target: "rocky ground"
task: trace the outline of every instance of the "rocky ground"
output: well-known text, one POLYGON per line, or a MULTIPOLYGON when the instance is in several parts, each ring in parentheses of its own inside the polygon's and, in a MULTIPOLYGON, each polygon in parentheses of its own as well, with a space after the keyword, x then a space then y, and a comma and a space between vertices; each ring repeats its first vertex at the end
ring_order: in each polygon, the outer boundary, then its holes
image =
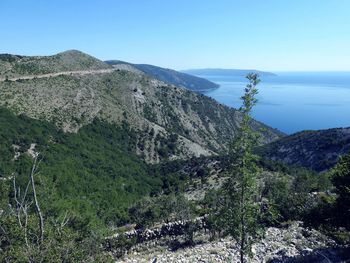
MULTIPOLYGON (((327 253, 323 253, 318 249, 335 247, 336 243, 334 241, 315 230, 303 228, 299 222, 295 222, 284 228, 276 228, 272 227, 267 229, 265 237, 252 247, 253 256, 249 260, 249 262, 290 262, 295 257, 308 255, 313 253, 318 255, 320 261, 309 261, 312 262, 335 262, 327 258, 327 253)), ((236 243, 231 238, 224 238, 218 240, 209 242, 202 239, 198 245, 181 249, 174 251, 170 251, 169 248, 160 245, 154 242, 150 242, 139 245, 122 258, 115 262, 184 262, 235 262, 239 262, 239 254, 236 243)))

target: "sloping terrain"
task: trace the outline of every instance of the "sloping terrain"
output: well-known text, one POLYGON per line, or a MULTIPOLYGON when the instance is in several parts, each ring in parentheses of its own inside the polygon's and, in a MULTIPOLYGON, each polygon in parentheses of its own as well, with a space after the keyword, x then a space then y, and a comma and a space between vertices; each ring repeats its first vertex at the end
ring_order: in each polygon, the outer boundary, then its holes
MULTIPOLYGON (((141 155, 149 162, 157 162, 163 159, 183 158, 204 155, 211 155, 225 150, 228 142, 232 140, 240 120, 240 114, 235 110, 218 103, 212 99, 185 89, 170 85, 137 72, 122 70, 115 70, 104 74, 72 74, 0 82, 0 105, 4 106, 19 114, 24 114, 32 118, 48 120, 67 132, 76 132, 82 127, 90 123, 95 119, 105 120, 119 126, 126 123, 136 131, 137 144, 136 152, 141 155)), ((37 62, 38 72, 59 72, 59 70, 84 70, 109 69, 110 66, 101 61, 76 51, 66 52, 50 57, 32 58, 37 62), (57 65, 44 70, 40 65, 47 64, 47 60, 51 60, 50 65, 57 65), (61 54, 65 57, 74 58, 72 62, 65 64, 61 54), (86 59, 91 62, 85 64, 86 59)), ((262 129, 262 143, 270 142, 280 137, 282 133, 258 122, 253 122, 254 128, 258 130, 262 129)), ((1 67, 8 65, 7 61, 0 60, 1 67)), ((23 65, 18 60, 17 65, 23 65)))
POLYGON ((304 131, 285 137, 262 147, 259 151, 265 157, 274 160, 281 161, 287 164, 307 167, 316 171, 324 171, 333 167, 338 161, 340 156, 350 152, 350 128, 336 128, 334 129, 312 131, 304 131))
POLYGON ((70 50, 51 56, 25 56, 6 54, 0 54, 0 78, 12 78, 22 76, 28 76, 45 74, 61 72, 72 71, 97 70, 106 69, 110 69, 110 66, 88 55, 76 50, 70 50))
POLYGON ((118 66, 124 65, 128 65, 131 67, 135 68, 144 73, 154 78, 162 81, 168 84, 184 87, 190 90, 197 91, 204 91, 217 88, 220 86, 208 80, 184 73, 170 69, 158 67, 153 65, 143 64, 133 64, 121 61, 115 60, 106 61, 109 65, 118 66))
POLYGON ((78 133, 64 133, 52 124, 41 120, 34 120, 24 116, 17 116, 6 109, 0 108, 0 211, 5 210, 13 190, 12 185, 13 176, 16 176, 16 183, 24 189, 33 160, 33 153, 40 153, 39 157, 41 161, 39 167, 41 175, 37 176, 38 192, 42 208, 46 215, 70 212, 71 216, 76 215, 76 220, 88 221, 91 227, 110 222, 117 223, 126 219, 126 212, 129 205, 136 200, 152 191, 158 191, 162 184, 161 177, 134 153, 135 143, 133 131, 127 126, 119 127, 100 121, 95 121, 79 130, 78 133))
MULTIPOLYGON (((313 229, 309 229, 302 227, 299 222, 294 222, 286 228, 278 228, 272 227, 268 228, 263 239, 252 245, 252 256, 246 260, 251 263, 272 262, 276 263, 289 262, 347 262, 350 253, 350 249, 323 249, 335 244, 334 240, 313 229), (326 255, 334 261, 324 261, 326 255)), ((182 249, 172 250, 166 247, 166 241, 150 242, 146 242, 134 248, 130 251, 122 258, 117 259, 117 263, 127 263, 138 262, 142 263, 153 262, 167 263, 168 262, 181 262, 185 263, 200 262, 240 262, 239 257, 239 247, 234 239, 227 237, 207 242, 209 238, 202 233, 195 237, 200 241, 198 245, 186 247, 182 249)))

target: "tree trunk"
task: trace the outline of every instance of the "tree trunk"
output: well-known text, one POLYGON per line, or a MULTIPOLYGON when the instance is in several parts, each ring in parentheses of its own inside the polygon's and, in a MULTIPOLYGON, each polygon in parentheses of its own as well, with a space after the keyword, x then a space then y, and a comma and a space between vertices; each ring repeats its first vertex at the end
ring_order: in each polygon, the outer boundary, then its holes
POLYGON ((242 170, 241 187, 240 206, 240 211, 241 219, 240 217, 241 231, 240 250, 240 262, 243 263, 244 263, 244 258, 245 238, 245 234, 246 236, 245 229, 245 195, 245 174, 243 170, 245 165, 245 163, 244 156, 241 164, 242 170))
POLYGON ((33 196, 36 209, 39 219, 40 237, 40 243, 42 243, 44 238, 44 222, 41 210, 37 199, 36 190, 35 186, 34 177, 37 167, 37 157, 35 157, 34 162, 30 176, 31 184, 32 184, 33 196))

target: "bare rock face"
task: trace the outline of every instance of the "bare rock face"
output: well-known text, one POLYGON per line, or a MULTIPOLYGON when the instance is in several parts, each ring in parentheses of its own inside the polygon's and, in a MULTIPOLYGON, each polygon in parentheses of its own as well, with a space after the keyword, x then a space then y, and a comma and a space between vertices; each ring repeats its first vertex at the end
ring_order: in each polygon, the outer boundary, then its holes
MULTIPOLYGON (((12 78, 0 80, 0 105, 8 108, 19 114, 24 114, 35 119, 44 119, 54 123, 66 132, 75 132, 81 127, 91 122, 97 118, 119 125, 127 124, 137 135, 137 153, 142 156, 147 162, 156 163, 163 159, 173 159, 213 155, 226 150, 227 145, 233 138, 239 125, 241 117, 237 111, 221 104, 203 95, 178 87, 166 84, 150 77, 143 73, 128 69, 114 68, 103 62, 77 51, 68 51, 53 56, 45 57, 26 57, 10 55, 0 55, 0 77, 8 76, 12 78)), ((284 135, 280 132, 255 121, 252 126, 263 134, 261 143, 270 142, 284 135)))

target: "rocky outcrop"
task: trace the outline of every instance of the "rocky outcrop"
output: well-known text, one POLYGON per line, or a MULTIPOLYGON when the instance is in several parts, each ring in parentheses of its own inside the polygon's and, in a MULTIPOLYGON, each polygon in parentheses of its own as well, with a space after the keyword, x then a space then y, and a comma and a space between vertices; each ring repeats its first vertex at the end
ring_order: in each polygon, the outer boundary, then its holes
POLYGON ((304 255, 281 259, 277 259, 270 262, 272 263, 309 263, 313 262, 326 263, 338 263, 349 262, 350 260, 350 247, 338 247, 336 248, 332 248, 318 249, 311 251, 309 251, 304 255))
POLYGON ((128 251, 125 248, 125 244, 128 243, 134 245, 140 244, 154 240, 158 240, 170 237, 182 236, 187 234, 196 232, 206 228, 206 222, 205 217, 200 217, 193 220, 183 220, 166 223, 162 224, 161 226, 149 229, 136 229, 117 234, 113 236, 106 239, 104 243, 104 248, 115 256, 119 257, 128 251))
MULTIPOLYGON (((341 250, 332 248, 337 245, 334 241, 315 230, 304 228, 300 222, 295 222, 284 228, 278 228, 272 227, 267 229, 266 233, 264 238, 253 245, 252 250, 253 254, 249 261, 253 263, 268 262, 299 262, 290 260, 307 256, 311 256, 326 248, 335 253, 339 252, 339 256, 349 259, 350 257, 344 256, 344 252, 340 255, 341 250)), ((146 242, 130 250, 124 257, 117 260, 117 262, 174 262, 194 263, 197 262, 239 262, 239 250, 235 241, 230 238, 224 238, 214 241, 208 241, 208 237, 202 235, 196 237, 197 245, 172 251, 165 247, 153 242, 146 242)), ((309 261, 312 262, 323 262, 321 261, 309 261)))

